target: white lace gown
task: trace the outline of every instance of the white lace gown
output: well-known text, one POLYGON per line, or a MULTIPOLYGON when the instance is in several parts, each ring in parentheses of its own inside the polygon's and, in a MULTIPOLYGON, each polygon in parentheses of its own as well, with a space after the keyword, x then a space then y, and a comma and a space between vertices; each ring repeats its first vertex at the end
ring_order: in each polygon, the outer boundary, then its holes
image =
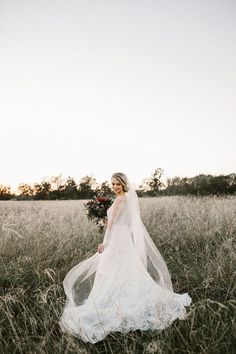
POLYGON ((124 333, 133 330, 163 329, 167 327, 177 318, 184 319, 186 314, 185 306, 190 306, 191 298, 187 293, 179 294, 164 289, 153 279, 140 259, 135 249, 130 228, 129 212, 124 197, 118 197, 107 212, 109 222, 113 220, 111 231, 106 230, 104 240, 105 248, 103 253, 96 253, 70 270, 66 276, 63 283, 67 299, 64 310, 59 322, 62 330, 80 338, 85 342, 95 343, 105 338, 108 333, 118 331, 124 333))

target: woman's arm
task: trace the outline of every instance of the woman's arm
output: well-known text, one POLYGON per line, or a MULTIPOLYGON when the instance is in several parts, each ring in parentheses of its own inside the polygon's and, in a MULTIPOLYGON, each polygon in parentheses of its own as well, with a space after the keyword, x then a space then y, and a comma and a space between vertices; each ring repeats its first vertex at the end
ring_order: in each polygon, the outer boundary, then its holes
POLYGON ((104 239, 103 238, 103 243, 98 245, 98 252, 101 253, 104 251, 104 246, 105 248, 108 244, 110 239, 110 230, 109 232, 108 227, 105 232, 104 239))
POLYGON ((121 206, 123 202, 123 198, 118 196, 115 200, 113 206, 112 210, 112 214, 107 226, 104 237, 103 243, 98 245, 98 252, 101 253, 104 251, 104 247, 105 247, 109 244, 110 236, 111 233, 110 232, 112 228, 113 223, 117 220, 120 210, 121 210, 121 206))

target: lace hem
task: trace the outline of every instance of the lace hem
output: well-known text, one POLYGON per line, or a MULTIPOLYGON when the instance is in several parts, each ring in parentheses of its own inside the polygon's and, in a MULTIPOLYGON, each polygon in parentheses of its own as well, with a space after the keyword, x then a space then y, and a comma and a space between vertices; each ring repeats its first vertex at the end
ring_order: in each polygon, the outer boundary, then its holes
POLYGON ((103 309, 99 308, 99 313, 96 313, 96 309, 90 307, 90 312, 84 311, 77 311, 74 308, 64 312, 64 315, 59 323, 63 332, 68 332, 72 335, 81 339, 85 342, 95 343, 102 340, 111 332, 115 332, 128 333, 129 331, 140 330, 162 330, 169 326, 176 318, 182 320, 185 318, 186 312, 185 306, 189 306, 192 300, 187 293, 179 295, 173 293, 170 303, 157 303, 153 305, 146 303, 138 304, 136 308, 125 309, 120 306, 116 306, 103 309), (74 315, 76 311, 77 316, 74 315))

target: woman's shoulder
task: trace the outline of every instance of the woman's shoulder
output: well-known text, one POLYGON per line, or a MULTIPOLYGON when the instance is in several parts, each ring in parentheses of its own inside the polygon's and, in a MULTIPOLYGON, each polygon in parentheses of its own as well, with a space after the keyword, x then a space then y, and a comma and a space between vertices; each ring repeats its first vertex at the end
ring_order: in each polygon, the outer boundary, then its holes
POLYGON ((114 203, 119 204, 123 203, 124 201, 125 203, 126 197, 125 195, 120 195, 116 197, 114 201, 114 203))

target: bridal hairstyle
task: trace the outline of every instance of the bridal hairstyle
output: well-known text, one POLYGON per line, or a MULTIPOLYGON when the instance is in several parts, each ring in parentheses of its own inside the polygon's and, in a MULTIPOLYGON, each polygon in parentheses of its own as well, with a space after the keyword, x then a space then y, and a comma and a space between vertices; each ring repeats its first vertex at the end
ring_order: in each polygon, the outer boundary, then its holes
POLYGON ((123 188, 124 192, 128 192, 129 188, 128 186, 128 182, 127 178, 125 174, 121 172, 116 172, 118 173, 113 173, 112 178, 114 178, 118 180, 121 184, 123 188))

